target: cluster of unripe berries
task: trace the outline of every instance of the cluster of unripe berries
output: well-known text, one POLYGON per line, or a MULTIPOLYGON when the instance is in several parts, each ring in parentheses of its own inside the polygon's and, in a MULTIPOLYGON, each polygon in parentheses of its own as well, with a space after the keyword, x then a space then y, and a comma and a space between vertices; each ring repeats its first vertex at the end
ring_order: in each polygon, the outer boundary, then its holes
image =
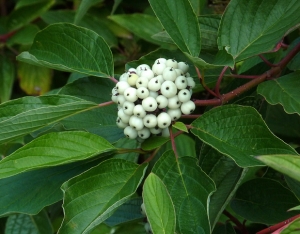
POLYGON ((178 62, 172 59, 158 58, 151 68, 146 64, 139 65, 137 68, 130 68, 127 73, 122 74, 118 82, 112 91, 112 101, 118 104, 118 117, 116 121, 117 126, 124 129, 124 134, 131 139, 141 138, 139 139, 146 139, 153 135, 157 135, 168 136, 169 133, 168 128, 172 122, 180 118, 182 114, 189 114, 193 112, 195 108, 195 103, 191 101, 192 89, 196 84, 188 72, 189 66, 183 62, 178 62))

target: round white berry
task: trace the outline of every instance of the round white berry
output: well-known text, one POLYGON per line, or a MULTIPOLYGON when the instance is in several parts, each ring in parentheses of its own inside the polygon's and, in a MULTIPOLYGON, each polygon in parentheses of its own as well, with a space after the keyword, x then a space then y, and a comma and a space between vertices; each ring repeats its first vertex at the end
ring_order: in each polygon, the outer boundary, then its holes
POLYGON ((152 67, 153 72, 157 75, 161 75, 166 67, 165 63, 161 63, 160 60, 157 60, 152 67))
POLYGON ((157 118, 156 116, 152 114, 150 114, 146 115, 143 119, 143 122, 145 126, 145 127, 150 128, 152 128, 156 126, 157 124, 157 118))
POLYGON ((186 77, 182 76, 178 76, 175 81, 175 84, 176 86, 179 90, 184 89, 186 88, 188 84, 187 85, 187 81, 186 77))
POLYGON ((180 107, 181 103, 179 100, 178 96, 176 95, 168 99, 168 108, 172 109, 176 109, 180 107))
POLYGON ((130 87, 130 85, 126 82, 128 81, 120 81, 116 84, 116 88, 119 94, 123 94, 126 89, 130 87))
POLYGON ((124 73, 120 76, 119 80, 120 81, 118 82, 123 81, 127 82, 127 79, 129 74, 128 73, 124 73))
POLYGON ((129 122, 130 116, 125 114, 123 110, 124 109, 120 109, 119 111, 118 109, 118 116, 121 120, 123 123, 128 124, 129 122))
POLYGON ((127 88, 124 92, 124 96, 127 101, 134 102, 138 99, 137 93, 137 89, 133 88, 134 87, 131 87, 127 88))
POLYGON ((127 126, 124 130, 124 134, 129 138, 132 139, 136 139, 138 135, 137 131, 132 127, 131 126, 127 126))
POLYGON ((118 95, 117 98, 117 104, 121 106, 123 105, 126 100, 124 96, 125 95, 118 95))
POLYGON ((195 109, 195 107, 196 107, 194 102, 190 100, 184 103, 182 103, 181 107, 181 111, 182 113, 187 115, 192 113, 195 109))
POLYGON ((186 89, 183 89, 178 92, 178 97, 181 102, 186 102, 190 100, 191 99, 191 95, 190 91, 186 89))
POLYGON ((156 78, 152 78, 148 83, 148 89, 152 91, 158 91, 161 87, 161 82, 156 78))
POLYGON ((129 75, 127 81, 127 83, 131 86, 135 86, 136 84, 137 79, 138 81, 139 76, 137 74, 133 73, 129 75))
POLYGON ((184 74, 181 69, 177 69, 179 68, 175 69, 174 69, 177 74, 177 76, 183 76, 184 74))
POLYGON ((184 62, 180 62, 176 65, 178 65, 178 68, 182 70, 184 74, 185 73, 188 71, 189 67, 190 66, 186 63, 184 62))
POLYGON ((177 88, 175 84, 171 81, 165 81, 161 86, 161 94, 168 98, 170 98, 176 95, 177 91, 177 88))
POLYGON ((129 121, 129 125, 134 128, 134 129, 138 131, 144 128, 143 119, 142 119, 138 117, 133 115, 134 116, 131 116, 129 121))
POLYGON ((165 63, 167 67, 173 67, 174 69, 178 68, 178 64, 176 60, 173 59, 169 59, 165 61, 167 62, 165 63))
POLYGON ((150 137, 151 133, 149 129, 145 127, 146 128, 142 128, 144 129, 138 131, 138 136, 143 139, 146 139, 150 137))
POLYGON ((130 115, 129 116, 133 114, 133 110, 135 106, 133 102, 125 101, 123 104, 122 109, 123 107, 123 111, 126 115, 130 115))
POLYGON ((190 88, 194 88, 195 86, 195 82, 192 77, 187 77, 187 83, 190 88))
POLYGON ((143 77, 139 77, 136 82, 136 86, 137 88, 142 87, 146 87, 147 89, 148 83, 149 80, 147 78, 143 77))
POLYGON ((149 96, 155 98, 159 95, 158 92, 152 91, 150 91, 149 94, 149 96))
POLYGON ((178 107, 178 109, 168 109, 167 113, 168 113, 171 118, 172 121, 174 121, 178 120, 181 116, 181 111, 178 107))
POLYGON ((116 121, 116 123, 118 127, 123 129, 127 127, 129 125, 123 122, 122 121, 119 117, 118 117, 116 121))
POLYGON ((128 72, 126 73, 131 74, 136 74, 137 72, 138 71, 134 68, 129 68, 128 72))
POLYGON ((148 97, 144 99, 143 98, 142 105, 145 111, 151 112, 156 110, 157 108, 157 103, 155 99, 156 98, 154 98, 150 96, 148 97))
POLYGON ((164 80, 175 81, 175 80, 177 76, 177 74, 175 70, 173 69, 175 68, 170 67, 166 67, 163 72, 162 77, 163 75, 164 80))
POLYGON ((147 69, 151 69, 149 65, 145 64, 143 64, 139 65, 136 69, 137 76, 138 74, 140 76, 142 71, 146 70, 147 69))
POLYGON ((144 118, 146 116, 146 112, 142 105, 139 104, 137 105, 133 108, 133 114, 138 117, 140 118, 144 118))
POLYGON ((150 132, 155 135, 157 135, 161 133, 162 131, 162 129, 157 126, 156 126, 152 128, 149 128, 150 132))
POLYGON ((160 95, 156 97, 157 105, 158 103, 158 108, 162 109, 168 106, 168 100, 165 96, 161 95, 160 95))
POLYGON ((117 95, 113 95, 112 94, 111 99, 114 103, 117 103, 118 101, 118 96, 117 95))
POLYGON ((147 78, 149 80, 154 77, 154 73, 150 68, 142 71, 140 76, 143 77, 147 78))
POLYGON ((149 95, 149 90, 147 88, 143 87, 139 87, 137 90, 137 94, 138 98, 143 99, 147 98, 149 95))
POLYGON ((157 123, 159 128, 166 128, 170 126, 171 122, 171 118, 167 113, 163 112, 161 113, 157 116, 157 123))
POLYGON ((159 80, 161 84, 165 81, 166 80, 164 80, 162 75, 157 75, 159 76, 153 77, 159 80))
POLYGON ((167 60, 168 59, 163 58, 160 58, 156 59, 154 63, 157 63, 159 61, 161 63, 165 64, 167 60))

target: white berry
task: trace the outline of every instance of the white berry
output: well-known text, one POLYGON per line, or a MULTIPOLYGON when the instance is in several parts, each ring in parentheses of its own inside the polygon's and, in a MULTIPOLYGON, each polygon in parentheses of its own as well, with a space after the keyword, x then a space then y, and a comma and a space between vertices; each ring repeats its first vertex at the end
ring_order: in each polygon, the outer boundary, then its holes
POLYGON ((137 131, 133 128, 131 126, 127 126, 124 130, 124 134, 129 138, 132 139, 136 139, 138 135, 137 131))
POLYGON ((133 110, 135 106, 134 103, 127 101, 126 100, 123 104, 122 109, 123 107, 123 111, 126 115, 130 115, 129 116, 133 114, 133 110))
POLYGON ((175 81, 175 80, 177 76, 177 74, 175 70, 173 69, 175 68, 170 67, 166 67, 163 72, 162 77, 163 75, 164 80, 175 81))
POLYGON ((157 121, 159 129, 160 128, 166 128, 170 126, 171 122, 171 118, 167 113, 164 112, 160 113, 157 117, 157 121))
POLYGON ((123 94, 126 89, 130 87, 130 85, 126 82, 128 81, 120 81, 116 84, 116 88, 119 94, 123 94))
POLYGON ((143 119, 142 119, 138 117, 133 115, 134 116, 131 116, 129 121, 129 125, 134 128, 134 129, 138 131, 144 128, 143 119))
POLYGON ((174 96, 168 99, 168 108, 172 109, 176 109, 180 107, 181 103, 177 95, 174 96))
POLYGON ((162 109, 168 106, 168 98, 164 97, 166 96, 160 95, 156 97, 157 105, 158 103, 158 108, 162 109))
POLYGON ((140 118, 144 118, 146 116, 146 112, 142 105, 139 104, 137 105, 133 108, 133 114, 138 117, 140 118))
POLYGON ((161 86, 161 94, 168 98, 170 98, 176 95, 177 91, 177 88, 175 84, 173 83, 175 82, 169 81, 165 81, 161 86))
POLYGON ((149 90, 147 88, 143 87, 139 87, 137 90, 137 94, 138 98, 143 99, 147 98, 149 95, 149 90))
POLYGON ((186 77, 182 76, 178 76, 175 81, 175 84, 176 86, 179 90, 184 89, 186 88, 188 84, 187 85, 187 81, 186 77))
POLYGON ((134 102, 138 99, 137 93, 137 89, 136 89, 132 87, 128 88, 124 91, 124 96, 127 101, 134 102))
POLYGON ((128 77, 127 82, 130 86, 136 86, 136 81, 138 80, 139 76, 137 74, 133 73, 132 75, 131 73, 128 77))
POLYGON ((182 103, 181 108, 182 113, 187 115, 192 113, 195 109, 195 107, 196 107, 194 102, 190 100, 184 103, 182 103))
POLYGON ((185 89, 181 90, 178 92, 178 97, 181 102, 186 102, 190 100, 191 98, 191 94, 189 90, 185 89))
POLYGON ((148 83, 148 89, 152 91, 158 91, 161 87, 161 82, 156 78, 152 78, 148 83))
POLYGON ((142 101, 142 105, 145 110, 146 111, 151 112, 156 110, 157 108, 157 103, 155 99, 156 98, 154 98, 150 96, 146 98, 142 101))
POLYGON ((177 120, 181 117, 181 113, 182 114, 180 109, 179 108, 177 109, 169 109, 167 112, 171 118, 173 120, 171 121, 175 121, 177 120))
POLYGON ((189 67, 190 66, 186 63, 184 62, 180 62, 176 65, 178 65, 178 68, 182 70, 184 74, 185 73, 188 71, 189 67))
POLYGON ((151 133, 149 129, 145 127, 146 128, 142 128, 144 129, 138 131, 138 136, 143 139, 146 139, 150 137, 151 133))
POLYGON ((165 66, 172 67, 175 69, 178 68, 178 64, 176 60, 172 59, 168 59, 165 64, 167 65, 165 66))
POLYGON ((150 128, 152 128, 156 126, 157 124, 157 118, 156 116, 152 114, 150 114, 146 115, 143 119, 143 122, 145 126, 145 127, 150 128))

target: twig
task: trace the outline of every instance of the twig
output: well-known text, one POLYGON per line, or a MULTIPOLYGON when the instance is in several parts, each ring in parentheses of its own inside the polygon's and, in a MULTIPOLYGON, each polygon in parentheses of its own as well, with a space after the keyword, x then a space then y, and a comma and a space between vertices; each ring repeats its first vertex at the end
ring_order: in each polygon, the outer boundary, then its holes
POLYGON ((253 76, 249 75, 242 75, 236 74, 232 74, 227 76, 235 78, 250 79, 255 79, 259 76, 257 75, 251 75, 253 76))
POLYGON ((201 116, 202 115, 182 115, 181 118, 190 119, 195 119, 201 116))
POLYGON ((105 102, 97 105, 100 107, 102 107, 114 104, 114 102, 112 101, 107 101, 109 102, 105 102))
POLYGON ((207 86, 204 80, 204 79, 201 74, 198 68, 195 66, 195 67, 197 74, 198 77, 202 86, 203 86, 205 90, 214 96, 217 97, 216 93, 207 86))
POLYGON ((240 231, 244 234, 248 234, 248 232, 244 225, 237 219, 231 214, 227 211, 225 210, 224 209, 223 214, 226 216, 235 224, 239 231, 240 231))
POLYGON ((274 64, 269 61, 261 54, 259 56, 267 65, 271 67, 275 67, 279 65, 274 64))
POLYGON ((109 77, 109 79, 115 83, 118 83, 119 81, 113 77, 109 77))
POLYGON ((160 147, 159 147, 155 149, 151 154, 143 163, 145 163, 149 162, 154 158, 158 151, 159 151, 160 147))
POLYGON ((217 81, 215 88, 215 92, 218 98, 219 98, 221 97, 220 92, 220 88, 221 82, 225 73, 228 68, 228 66, 225 66, 222 70, 217 81))

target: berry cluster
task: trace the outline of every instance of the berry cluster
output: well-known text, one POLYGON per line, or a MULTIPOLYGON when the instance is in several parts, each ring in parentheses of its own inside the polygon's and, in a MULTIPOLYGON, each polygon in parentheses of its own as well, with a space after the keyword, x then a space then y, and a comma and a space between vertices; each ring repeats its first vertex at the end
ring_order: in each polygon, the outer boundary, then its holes
POLYGON ((118 82, 112 91, 112 101, 118 104, 118 117, 116 121, 118 127, 123 128, 126 136, 132 139, 140 138, 141 139, 146 139, 153 135, 169 136, 168 128, 172 122, 180 118, 182 114, 189 114, 193 112, 195 108, 195 103, 191 101, 192 89, 196 84, 188 72, 189 65, 183 62, 178 62, 172 59, 158 58, 151 68, 146 64, 139 65, 136 69, 131 67, 126 73, 122 74, 118 82))

